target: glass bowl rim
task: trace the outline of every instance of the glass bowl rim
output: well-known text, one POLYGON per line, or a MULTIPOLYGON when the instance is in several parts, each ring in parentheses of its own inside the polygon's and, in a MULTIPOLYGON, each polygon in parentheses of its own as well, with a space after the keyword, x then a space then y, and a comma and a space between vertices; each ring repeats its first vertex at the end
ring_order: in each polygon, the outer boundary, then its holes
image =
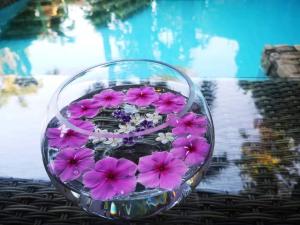
POLYGON ((127 134, 117 134, 110 132, 101 132, 89 131, 81 128, 71 123, 68 118, 63 115, 59 109, 58 103, 60 94, 67 85, 74 81, 88 72, 96 68, 102 68, 111 66, 120 63, 132 63, 137 62, 157 64, 168 68, 174 71, 183 78, 184 78, 188 85, 189 89, 189 95, 187 98, 187 102, 184 107, 180 112, 176 114, 180 117, 187 113, 190 109, 193 103, 195 96, 195 87, 193 82, 188 75, 181 71, 175 67, 167 63, 160 61, 149 59, 118 59, 120 60, 115 60, 95 65, 88 68, 72 76, 64 81, 56 90, 52 97, 55 103, 55 114, 58 120, 68 128, 73 130, 79 133, 90 136, 91 135, 99 138, 103 137, 108 138, 126 138, 133 137, 150 134, 165 128, 169 126, 167 121, 157 126, 152 127, 147 129, 143 131, 134 132, 127 134))

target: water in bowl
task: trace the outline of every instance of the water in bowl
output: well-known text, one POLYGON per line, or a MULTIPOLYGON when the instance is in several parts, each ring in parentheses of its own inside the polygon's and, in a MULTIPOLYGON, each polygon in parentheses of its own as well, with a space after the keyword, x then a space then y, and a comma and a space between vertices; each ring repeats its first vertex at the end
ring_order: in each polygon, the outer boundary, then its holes
MULTIPOLYGON (((135 191, 126 195, 119 195, 107 200, 97 200, 92 198, 90 194, 90 190, 84 186, 82 176, 74 180, 63 182, 58 175, 54 173, 50 166, 54 161, 60 149, 49 146, 48 139, 45 131, 42 146, 42 150, 44 159, 44 163, 48 174, 54 184, 66 197, 75 202, 88 212, 107 218, 124 218, 129 219, 150 216, 166 209, 170 208, 191 192, 194 187, 199 184, 200 180, 208 165, 212 152, 212 148, 210 148, 204 161, 197 165, 189 166, 187 171, 182 178, 181 185, 171 190, 167 190, 160 188, 146 188, 143 184, 137 183, 135 191)), ((159 133, 172 133, 172 126, 165 126, 163 128, 145 135, 134 135, 123 138, 113 144, 106 141, 110 138, 97 138, 92 135, 84 146, 93 150, 94 155, 93 157, 96 162, 106 157, 123 158, 127 159, 133 162, 137 165, 140 158, 152 154, 153 152, 168 151, 172 148, 172 141, 165 143, 157 140, 159 133)), ((92 118, 80 118, 93 122, 95 129, 106 130, 111 133, 120 130, 120 125, 130 124, 135 128, 128 133, 131 134, 160 126, 166 122, 168 114, 155 114, 155 107, 152 105, 141 107, 126 103, 124 103, 116 107, 102 108, 96 116, 92 118), (149 119, 148 114, 156 116, 155 120, 149 119), (141 117, 140 122, 136 119, 137 114, 141 117)), ((131 88, 139 88, 144 86, 133 85, 115 86, 109 89, 125 93, 131 88)), ((187 98, 180 94, 163 86, 154 86, 155 91, 160 94, 166 93, 170 93, 187 98)), ((49 128, 56 128, 61 127, 65 123, 55 116, 49 123, 46 130, 49 128)), ((92 98, 104 90, 98 90, 81 97, 74 102, 92 98)), ((201 107, 194 102, 191 108, 192 112, 202 116, 201 107)), ((68 105, 60 112, 65 117, 69 117, 68 105)), ((203 136, 209 144, 213 141, 208 132, 203 136)))

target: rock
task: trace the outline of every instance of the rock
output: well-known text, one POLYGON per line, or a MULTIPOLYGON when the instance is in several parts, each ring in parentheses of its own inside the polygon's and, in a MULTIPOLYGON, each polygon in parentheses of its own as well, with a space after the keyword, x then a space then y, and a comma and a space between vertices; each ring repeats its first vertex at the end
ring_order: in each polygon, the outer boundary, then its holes
POLYGON ((300 45, 296 45, 294 46, 299 52, 300 50, 300 45))
POLYGON ((274 46, 270 45, 265 45, 263 53, 261 63, 267 75, 274 77, 295 78, 300 78, 300 45, 291 46, 287 45, 278 45, 274 46))

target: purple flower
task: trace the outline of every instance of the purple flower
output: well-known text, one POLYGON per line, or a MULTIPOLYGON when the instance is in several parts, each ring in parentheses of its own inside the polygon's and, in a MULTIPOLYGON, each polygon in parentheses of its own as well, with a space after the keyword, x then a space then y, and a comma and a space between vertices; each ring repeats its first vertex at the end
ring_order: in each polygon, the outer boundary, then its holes
POLYGON ((112 114, 114 118, 115 116, 115 118, 124 122, 127 123, 131 121, 131 118, 130 114, 127 113, 123 110, 119 108, 120 109, 115 110, 112 114))
MULTIPOLYGON (((46 134, 46 135, 48 139, 49 146, 54 147, 60 148, 73 147, 80 147, 84 145, 88 140, 88 135, 82 134, 75 131, 71 129, 67 128, 64 125, 58 128, 48 128, 46 134)), ((68 121, 77 127, 89 131, 93 131, 94 127, 92 123, 88 121, 84 121, 80 120, 71 119, 68 121)))
POLYGON ((181 96, 168 92, 160 95, 159 100, 158 100, 152 104, 156 107, 156 111, 161 114, 176 113, 180 112, 184 107, 185 105, 185 98, 181 96))
POLYGON ((126 102, 139 106, 147 106, 154 102, 154 101, 158 100, 159 96, 153 87, 143 87, 139 88, 130 88, 127 92, 126 98, 126 102))
POLYGON ((131 121, 131 117, 129 115, 126 115, 122 116, 121 120, 126 123, 130 122, 131 121))
POLYGON ((126 159, 118 159, 111 157, 107 157, 98 161, 96 164, 94 169, 84 174, 83 179, 84 186, 91 189, 91 195, 93 199, 100 200, 105 200, 112 199, 114 196, 125 195, 134 191, 136 186, 136 179, 135 175, 137 168, 136 164, 126 159))
POLYGON ((177 187, 181 184, 182 180, 182 176, 187 172, 187 168, 183 161, 179 159, 174 157, 171 153, 165 151, 163 152, 155 152, 148 156, 141 157, 139 160, 138 169, 140 173, 138 177, 138 181, 146 187, 151 188, 157 188, 157 187, 165 189, 170 190, 177 187))
POLYGON ((128 145, 133 145, 135 142, 137 138, 135 137, 130 137, 126 138, 123 138, 123 144, 128 145))
POLYGON ((171 153, 176 157, 181 159, 184 160, 187 165, 190 166, 201 164, 205 159, 209 151, 210 146, 207 142, 205 138, 201 137, 194 137, 192 136, 188 138, 186 137, 181 137, 175 140, 172 144, 173 148, 171 149, 171 153))
POLYGON ((74 180, 80 177, 82 173, 93 168, 94 165, 93 152, 91 149, 85 148, 74 149, 72 148, 66 148, 62 150, 57 154, 55 159, 49 166, 54 174, 58 176, 63 182, 68 181, 74 180))
POLYGON ((99 111, 100 107, 100 103, 92 99, 85 99, 80 101, 72 103, 68 108, 68 112, 70 113, 72 119, 73 118, 79 118, 84 116, 88 118, 91 118, 97 115, 99 111))
MULTIPOLYGON (((147 129, 152 128, 154 126, 152 121, 144 120, 136 127, 135 131, 138 132, 143 131, 147 129)), ((138 138, 142 138, 144 136, 138 136, 138 138)))
POLYGON ((175 122, 177 123, 172 122, 175 127, 175 128, 172 129, 172 133, 176 135, 188 134, 197 135, 203 135, 206 131, 207 121, 205 117, 204 116, 200 116, 192 112, 190 112, 186 114, 181 118, 180 118, 175 122))
POLYGON ((116 118, 117 119, 121 119, 124 114, 125 116, 125 111, 120 108, 116 109, 114 112, 113 110, 112 116, 116 118))
POLYGON ((101 106, 108 108, 112 107, 116 107, 123 103, 124 98, 124 94, 123 93, 119 91, 115 91, 111 89, 107 89, 96 95, 94 95, 94 99, 99 102, 101 106))
POLYGON ((152 128, 153 126, 153 122, 151 121, 146 120, 142 121, 139 125, 140 126, 143 128, 148 129, 148 128, 152 128))

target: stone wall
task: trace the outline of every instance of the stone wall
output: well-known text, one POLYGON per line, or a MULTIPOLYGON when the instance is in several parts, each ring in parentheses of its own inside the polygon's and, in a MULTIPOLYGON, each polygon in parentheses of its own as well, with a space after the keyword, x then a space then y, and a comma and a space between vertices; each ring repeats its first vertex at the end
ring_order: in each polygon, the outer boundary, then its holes
POLYGON ((276 45, 274 46, 270 45, 266 45, 263 52, 262 61, 262 66, 264 69, 267 75, 274 77, 293 78, 300 78, 300 45, 291 46, 287 45, 276 45))

